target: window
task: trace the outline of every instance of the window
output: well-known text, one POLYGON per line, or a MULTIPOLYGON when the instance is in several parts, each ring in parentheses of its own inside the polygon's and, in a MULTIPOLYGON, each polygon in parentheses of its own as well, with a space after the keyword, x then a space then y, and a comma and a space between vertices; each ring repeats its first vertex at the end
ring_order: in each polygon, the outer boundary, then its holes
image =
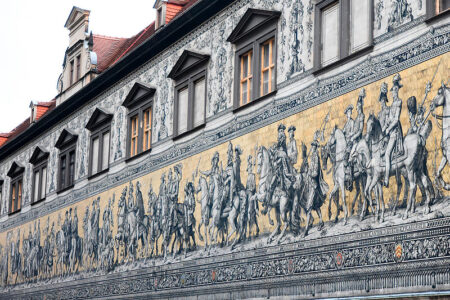
POLYGON ((450 10, 450 0, 430 0, 426 2, 427 8, 426 6, 427 12, 427 18, 430 19, 434 19, 434 17, 441 16, 448 13, 450 10))
POLYGON ((74 61, 72 61, 74 60, 70 61, 70 84, 71 86, 74 82, 74 61))
POLYGON ((316 6, 316 14, 315 18, 317 26, 315 26, 315 43, 314 66, 316 70, 333 64, 345 58, 351 57, 372 46, 373 16, 373 0, 325 0, 320 2, 316 6))
POLYGON ((163 3, 157 10, 157 14, 156 29, 157 29, 165 25, 166 13, 165 5, 163 3))
POLYGON ((9 201, 9 213, 12 214, 21 210, 22 204, 23 181, 23 175, 25 168, 14 161, 7 175, 11 178, 10 200, 9 201))
POLYGON ((78 55, 76 59, 77 63, 76 68, 76 80, 78 81, 81 77, 81 55, 78 55))
POLYGON ((128 158, 134 157, 140 154, 151 150, 152 130, 153 100, 153 96, 156 90, 141 83, 135 83, 135 84, 126 98, 122 105, 128 108, 128 131, 127 154, 128 158))
POLYGON ((245 106, 255 100, 272 93, 276 90, 276 74, 277 32, 277 22, 281 12, 257 10, 255 9, 249 9, 238 24, 228 39, 228 41, 236 44, 235 75, 234 108, 245 106))
POLYGON ((192 52, 186 50, 180 57, 168 76, 175 81, 175 106, 174 113, 175 115, 173 133, 176 138, 205 124, 206 90, 207 75, 206 70, 210 56, 192 52))
POLYGON ((33 176, 32 189, 31 204, 36 203, 45 199, 46 195, 47 173, 47 161, 49 153, 45 151, 40 147, 36 147, 36 148, 29 162, 33 165, 33 176))
POLYGON ((92 176, 103 172, 107 170, 109 166, 111 127, 110 125, 113 115, 104 111, 104 110, 97 108, 92 115, 86 126, 87 129, 91 131, 90 143, 89 176, 92 176))
POLYGON ((57 148, 60 150, 59 159, 58 185, 58 192, 61 192, 72 187, 74 185, 75 173, 76 146, 76 143, 78 136, 66 129, 64 129, 59 138, 55 146, 57 148))

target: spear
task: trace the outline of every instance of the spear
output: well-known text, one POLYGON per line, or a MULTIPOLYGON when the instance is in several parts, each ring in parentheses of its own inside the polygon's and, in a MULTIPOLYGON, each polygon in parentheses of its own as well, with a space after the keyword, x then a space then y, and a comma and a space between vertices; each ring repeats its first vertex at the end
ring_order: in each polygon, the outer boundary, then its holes
POLYGON ((427 88, 428 86, 430 87, 426 89, 424 97, 421 103, 420 107, 424 107, 423 106, 427 98, 429 92, 431 88, 433 82, 437 74, 437 72, 441 63, 443 56, 438 63, 431 81, 429 83, 428 81, 427 88))

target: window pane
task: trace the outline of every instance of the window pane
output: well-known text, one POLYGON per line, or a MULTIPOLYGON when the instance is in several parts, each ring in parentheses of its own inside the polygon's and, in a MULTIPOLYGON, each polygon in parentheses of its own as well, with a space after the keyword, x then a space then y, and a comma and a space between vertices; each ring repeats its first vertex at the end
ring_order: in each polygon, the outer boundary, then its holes
POLYGON ((180 90, 178 96, 178 132, 176 133, 180 134, 187 131, 188 125, 188 88, 187 88, 180 90))
POLYGON ((144 118, 144 122, 143 125, 144 129, 143 144, 143 151, 150 149, 151 141, 151 109, 150 108, 146 110, 145 110, 143 114, 144 118))
POLYGON ((248 101, 248 96, 247 92, 248 90, 247 81, 244 81, 241 85, 241 90, 242 104, 246 104, 248 101))
POLYGON ((263 73, 263 95, 266 95, 269 91, 269 70, 268 70, 264 72, 263 73))
POLYGON ((18 183, 18 188, 17 195, 18 195, 17 199, 16 208, 17 210, 21 208, 22 196, 22 180, 19 180, 18 183))
POLYGON ((39 193, 40 182, 39 177, 40 177, 40 173, 41 172, 37 171, 35 172, 34 173, 34 184, 33 186, 34 190, 33 197, 33 201, 37 201, 40 200, 39 193))
POLYGON ((92 174, 96 174, 98 171, 99 153, 99 138, 97 137, 92 140, 92 164, 91 168, 92 174))
POLYGON ((265 43, 262 48, 263 60, 263 67, 268 67, 270 63, 269 61, 270 55, 270 43, 265 43))
POLYGON ((103 142, 102 161, 102 170, 104 170, 108 168, 109 164, 109 157, 110 135, 109 131, 103 134, 103 142))
POLYGON ((322 65, 324 66, 338 60, 339 42, 339 2, 322 11, 322 26, 321 30, 322 46, 321 57, 322 65))
POLYGON ((46 187, 47 173, 47 169, 45 166, 42 170, 41 188, 41 193, 40 198, 42 199, 46 197, 46 187))
POLYGON ((73 151, 71 151, 69 155, 70 158, 69 159, 70 162, 69 167, 69 180, 68 185, 72 185, 74 181, 75 163, 75 152, 73 151))
POLYGON ((10 210, 12 213, 15 209, 16 197, 16 183, 13 183, 12 185, 12 189, 11 200, 12 198, 10 210))
POLYGON ((61 169, 60 180, 61 188, 65 187, 66 183, 66 155, 65 155, 61 157, 61 169))
POLYGON ((204 123, 205 105, 205 78, 203 78, 194 83, 194 93, 194 127, 195 127, 204 123))
POLYGON ((243 70, 241 79, 242 78, 246 78, 248 74, 248 58, 249 58, 247 54, 242 57, 243 70))
POLYGON ((350 17, 350 53, 353 53, 369 45, 370 26, 369 0, 351 0, 350 17))

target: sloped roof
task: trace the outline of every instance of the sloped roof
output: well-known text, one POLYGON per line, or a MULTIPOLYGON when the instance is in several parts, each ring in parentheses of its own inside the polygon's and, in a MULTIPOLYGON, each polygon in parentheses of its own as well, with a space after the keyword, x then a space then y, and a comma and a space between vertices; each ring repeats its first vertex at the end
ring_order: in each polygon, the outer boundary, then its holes
MULTIPOLYGON (((97 70, 99 73, 103 72, 110 67, 129 54, 152 36, 155 32, 155 23, 154 21, 136 35, 129 38, 124 38, 112 37, 95 34, 93 34, 93 50, 97 55, 97 70)), ((31 124, 29 118, 25 120, 9 133, 0 133, 0 137, 7 138, 7 141, 0 145, 1 147, 9 142, 29 128, 31 124)), ((181 14, 200 0, 168 0, 167 3, 182 6, 178 12, 173 17, 170 21, 181 14)), ((56 101, 54 98, 52 101, 46 102, 39 102, 38 105, 49 107, 47 110, 41 117, 47 114, 56 107, 56 101)), ((80 8, 74 7, 72 10, 71 15, 80 8)), ((70 17, 70 15, 66 22, 66 27, 70 17)), ((86 9, 82 12, 89 13, 86 9)))

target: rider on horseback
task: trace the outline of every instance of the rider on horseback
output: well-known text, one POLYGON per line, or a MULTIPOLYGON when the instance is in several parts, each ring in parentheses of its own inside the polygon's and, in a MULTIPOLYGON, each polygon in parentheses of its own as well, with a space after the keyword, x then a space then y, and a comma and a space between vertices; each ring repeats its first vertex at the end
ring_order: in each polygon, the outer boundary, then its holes
POLYGON ((272 180, 269 185, 269 192, 267 193, 263 203, 263 207, 262 213, 266 215, 268 208, 268 204, 272 198, 274 192, 276 187, 280 187, 284 191, 289 194, 290 190, 295 179, 293 172, 293 167, 288 157, 287 152, 285 129, 286 129, 285 125, 281 123, 278 127, 278 138, 277 143, 272 146, 270 150, 273 158, 275 171, 272 180))
POLYGON ((393 87, 391 88, 391 92, 393 96, 393 102, 389 110, 389 113, 386 119, 386 122, 382 128, 382 130, 388 141, 385 153, 385 173, 384 184, 387 188, 389 184, 389 176, 391 165, 391 156, 395 147, 396 150, 395 153, 399 153, 403 151, 403 134, 401 125, 400 120, 401 111, 402 107, 402 100, 400 99, 398 94, 399 90, 402 86, 400 82, 401 78, 399 74, 396 74, 393 79, 393 87))

